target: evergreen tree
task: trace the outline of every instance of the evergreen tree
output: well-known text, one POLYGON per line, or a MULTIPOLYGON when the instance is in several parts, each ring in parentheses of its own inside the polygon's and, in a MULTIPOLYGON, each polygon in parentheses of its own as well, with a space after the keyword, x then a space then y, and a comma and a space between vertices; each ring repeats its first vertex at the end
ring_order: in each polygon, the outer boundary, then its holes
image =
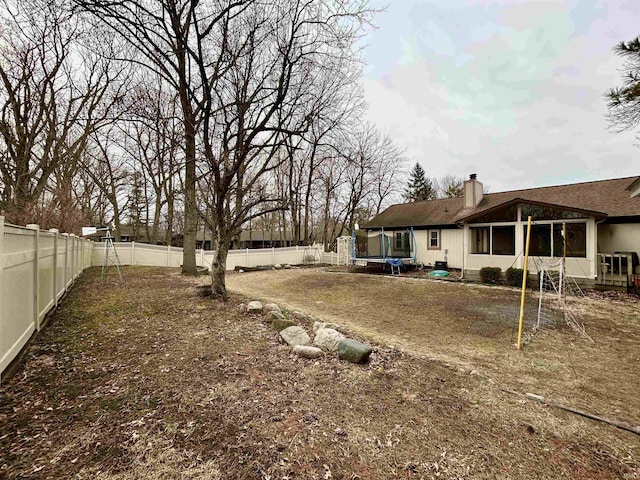
POLYGON ((411 173, 407 188, 404 195, 406 201, 411 202, 426 200, 430 200, 436 198, 436 192, 431 180, 425 176, 425 171, 417 161, 411 173))

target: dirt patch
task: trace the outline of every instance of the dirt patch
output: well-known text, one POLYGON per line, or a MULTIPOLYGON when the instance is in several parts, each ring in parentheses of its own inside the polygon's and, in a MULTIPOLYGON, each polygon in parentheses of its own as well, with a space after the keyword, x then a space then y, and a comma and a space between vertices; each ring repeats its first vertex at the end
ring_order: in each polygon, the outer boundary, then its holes
MULTIPOLYGON (((0 388, 0 478, 96 478, 104 480, 192 478, 197 479, 257 479, 524 478, 631 478, 639 473, 637 436, 498 391, 488 380, 447 364, 378 344, 368 365, 350 365, 330 355, 314 362, 294 357, 261 318, 242 315, 236 305, 245 299, 235 296, 227 305, 198 297, 195 285, 203 279, 186 279, 172 269, 125 268, 126 285, 100 282, 99 269, 86 272, 30 349, 16 375, 0 388)), ((313 311, 330 310, 333 315, 343 317, 330 298, 311 291, 308 298, 313 311)), ((336 283, 321 276, 310 281, 318 291, 336 283)), ((262 279, 258 272, 241 278, 277 284, 282 279, 262 279)), ((382 297, 393 298, 386 281, 376 286, 382 297)), ((364 280, 345 277, 351 290, 364 280)), ((389 324, 398 339, 406 327, 389 324)), ((492 339, 504 337, 503 326, 497 325, 492 339)), ((469 313, 465 326, 482 313, 469 313)))

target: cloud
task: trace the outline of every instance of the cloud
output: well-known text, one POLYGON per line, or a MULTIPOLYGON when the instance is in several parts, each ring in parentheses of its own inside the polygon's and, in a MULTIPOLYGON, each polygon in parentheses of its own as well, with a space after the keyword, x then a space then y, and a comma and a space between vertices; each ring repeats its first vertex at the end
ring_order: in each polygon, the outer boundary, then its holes
POLYGON ((494 191, 640 174, 632 161, 638 154, 632 131, 616 136, 607 131, 603 92, 619 83, 620 60, 610 51, 614 43, 637 35, 640 2, 477 1, 421 2, 404 1, 391 4, 378 30, 371 37, 367 57, 370 65, 365 71, 364 90, 369 106, 368 116, 409 152, 412 161, 420 161, 430 176, 478 174, 494 191))

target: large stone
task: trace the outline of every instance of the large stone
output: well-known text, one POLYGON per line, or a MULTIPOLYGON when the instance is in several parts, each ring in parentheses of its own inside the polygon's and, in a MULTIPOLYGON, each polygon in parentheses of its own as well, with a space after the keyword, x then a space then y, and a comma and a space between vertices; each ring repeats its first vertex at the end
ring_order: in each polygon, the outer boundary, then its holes
POLYGON ((285 319, 274 319, 271 323, 271 328, 279 332, 289 327, 297 325, 293 321, 285 319))
POLYGON ((320 357, 324 355, 324 353, 322 349, 316 347, 303 345, 297 345, 293 347, 293 353, 303 358, 311 359, 315 359, 320 357))
POLYGON ((259 301, 252 301, 248 303, 247 312, 250 313, 256 314, 257 313, 262 313, 263 309, 263 304, 259 301))
POLYGON ((340 330, 340 326, 338 324, 325 322, 318 321, 314 321, 313 328, 314 333, 317 333, 317 331, 323 328, 327 328, 336 330, 340 330))
POLYGON ((266 303, 263 308, 263 311, 266 313, 273 311, 281 312, 281 309, 278 304, 274 303, 266 303))
POLYGON ((339 342, 338 351, 339 358, 354 363, 362 363, 366 362, 372 352, 372 348, 369 346, 353 339, 344 338, 339 342))
POLYGON ((316 331, 314 341, 314 345, 326 350, 331 351, 335 351, 338 349, 338 345, 341 340, 345 338, 343 334, 334 329, 326 328, 322 328, 316 331))
POLYGON ((285 318, 283 314, 279 311, 270 311, 267 316, 267 321, 281 320, 285 320, 285 318))
POLYGON ((297 326, 290 326, 280 331, 280 336, 287 344, 291 346, 304 345, 308 345, 310 342, 310 337, 306 332, 303 327, 297 326))

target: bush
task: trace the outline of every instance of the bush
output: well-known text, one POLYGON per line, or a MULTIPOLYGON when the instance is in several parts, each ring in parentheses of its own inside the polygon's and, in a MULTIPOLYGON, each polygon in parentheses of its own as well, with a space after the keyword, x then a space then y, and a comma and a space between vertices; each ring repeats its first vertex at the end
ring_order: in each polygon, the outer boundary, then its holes
POLYGON ((486 283, 495 284, 500 280, 501 274, 501 268, 497 267, 484 267, 480 269, 480 275, 482 283, 486 283))
MULTIPOLYGON (((506 270, 505 275, 507 285, 516 287, 520 287, 522 285, 523 275, 524 270, 519 268, 510 268, 506 270)), ((528 276, 528 270, 527 273, 528 276)))

